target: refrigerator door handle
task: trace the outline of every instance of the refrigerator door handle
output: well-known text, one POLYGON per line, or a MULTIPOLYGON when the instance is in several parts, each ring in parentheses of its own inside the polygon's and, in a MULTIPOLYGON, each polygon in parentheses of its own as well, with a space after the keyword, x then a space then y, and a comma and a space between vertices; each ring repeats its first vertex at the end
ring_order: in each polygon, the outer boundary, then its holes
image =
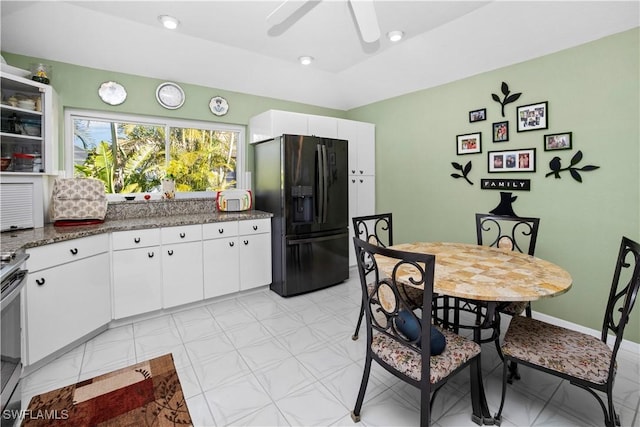
POLYGON ((328 210, 328 181, 329 175, 327 155, 327 150, 326 145, 323 144, 321 147, 322 149, 323 165, 323 204, 322 202, 323 209, 323 213, 322 222, 325 223, 327 222, 328 210))
POLYGON ((316 173, 317 175, 317 191, 318 193, 317 198, 318 202, 317 221, 319 223, 323 223, 324 214, 324 200, 325 196, 324 191, 324 172, 325 168, 324 163, 324 158, 322 154, 322 146, 318 144, 316 147, 316 153, 318 161, 318 165, 316 173))
POLYGON ((289 240, 287 241, 287 245, 290 246, 325 241, 343 238, 348 237, 348 233, 341 233, 332 235, 319 237, 289 240))

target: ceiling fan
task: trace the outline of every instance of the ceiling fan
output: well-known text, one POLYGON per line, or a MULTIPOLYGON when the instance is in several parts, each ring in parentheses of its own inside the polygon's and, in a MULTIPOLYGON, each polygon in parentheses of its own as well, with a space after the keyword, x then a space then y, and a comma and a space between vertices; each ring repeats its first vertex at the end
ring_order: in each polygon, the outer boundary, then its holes
MULTIPOLYGON (((362 40, 367 43, 372 43, 378 40, 380 36, 380 30, 374 5, 374 0, 348 0, 353 12, 362 40)), ((322 0, 308 0, 304 1, 296 0, 284 0, 276 9, 267 16, 266 20, 269 25, 275 26, 292 17, 293 14, 306 5, 308 12, 310 3, 318 3, 322 0)))

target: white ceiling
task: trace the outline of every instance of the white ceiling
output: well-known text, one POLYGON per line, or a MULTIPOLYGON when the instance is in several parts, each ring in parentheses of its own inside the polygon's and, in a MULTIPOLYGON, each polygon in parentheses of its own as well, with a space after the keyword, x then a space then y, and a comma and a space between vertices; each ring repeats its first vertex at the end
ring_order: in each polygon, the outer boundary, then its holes
POLYGON ((3 51, 108 70, 201 85, 345 110, 414 91, 435 86, 568 48, 640 26, 640 2, 636 1, 416 1, 374 1, 382 37, 375 43, 362 43, 349 2, 342 0, 297 0, 301 7, 283 24, 270 27, 265 18, 280 5, 281 0, 245 1, 17 1, 4 0, 0 3, 2 26, 0 33, 3 51), (163 29, 157 19, 160 14, 174 15, 182 24, 174 31, 163 29), (404 30, 407 37, 394 45, 383 36, 394 29, 404 30), (296 61, 301 55, 312 55, 316 60, 307 68, 296 61))

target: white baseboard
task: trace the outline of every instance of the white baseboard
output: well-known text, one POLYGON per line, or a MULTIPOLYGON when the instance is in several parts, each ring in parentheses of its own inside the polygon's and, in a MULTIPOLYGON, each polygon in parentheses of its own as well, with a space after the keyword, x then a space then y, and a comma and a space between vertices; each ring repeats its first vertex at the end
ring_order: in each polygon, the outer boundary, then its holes
MULTIPOLYGON (((548 323, 556 325, 598 337, 601 335, 601 331, 589 328, 551 316, 541 313, 533 311, 532 315, 535 319, 547 322, 548 323)), ((640 344, 627 340, 623 339, 620 348, 640 355, 640 344)), ((612 339, 611 338, 608 343, 612 347, 612 339)))

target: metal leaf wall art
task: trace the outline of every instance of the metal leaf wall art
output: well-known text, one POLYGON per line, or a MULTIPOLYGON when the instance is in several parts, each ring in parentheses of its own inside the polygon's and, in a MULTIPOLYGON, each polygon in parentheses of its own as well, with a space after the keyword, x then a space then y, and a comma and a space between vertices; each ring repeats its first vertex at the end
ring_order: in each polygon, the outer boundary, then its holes
POLYGON ((452 166, 457 170, 462 171, 462 176, 458 173, 453 173, 450 175, 454 178, 463 178, 471 185, 475 185, 468 178, 468 174, 471 170, 472 169, 472 165, 471 161, 468 161, 464 167, 460 164, 456 162, 452 162, 452 166))
POLYGON ((560 173, 568 170, 571 174, 572 178, 581 183, 582 181, 582 177, 579 172, 580 171, 584 172, 599 169, 599 166, 590 165, 586 165, 579 168, 574 166, 582 160, 583 156, 582 152, 579 149, 572 158, 568 167, 562 168, 561 159, 557 156, 552 159, 549 164, 551 171, 544 176, 548 177, 552 175, 557 179, 561 179, 560 173))
POLYGON ((504 95, 504 99, 501 100, 499 96, 495 94, 491 95, 493 100, 501 105, 501 109, 502 117, 505 117, 505 113, 504 109, 507 104, 514 102, 519 99, 522 93, 517 93, 511 94, 507 83, 502 81, 501 90, 502 94, 504 95))

